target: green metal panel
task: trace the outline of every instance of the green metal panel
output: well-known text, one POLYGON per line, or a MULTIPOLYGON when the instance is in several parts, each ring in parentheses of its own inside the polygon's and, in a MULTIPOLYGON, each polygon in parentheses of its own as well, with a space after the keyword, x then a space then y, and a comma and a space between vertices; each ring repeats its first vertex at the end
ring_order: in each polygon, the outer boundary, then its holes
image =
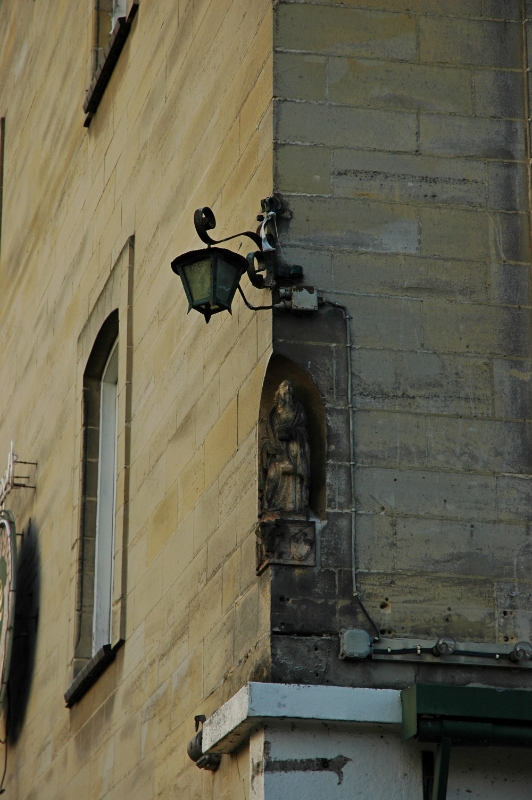
POLYGON ((495 721, 532 722, 532 691, 524 690, 444 686, 436 685, 417 684, 402 691, 403 716, 402 723, 402 737, 404 741, 417 734, 417 717, 424 715, 459 718, 469 720, 474 719, 495 721))
POLYGON ((417 686, 415 685, 401 691, 402 709, 402 740, 405 741, 411 738, 417 734, 417 686))

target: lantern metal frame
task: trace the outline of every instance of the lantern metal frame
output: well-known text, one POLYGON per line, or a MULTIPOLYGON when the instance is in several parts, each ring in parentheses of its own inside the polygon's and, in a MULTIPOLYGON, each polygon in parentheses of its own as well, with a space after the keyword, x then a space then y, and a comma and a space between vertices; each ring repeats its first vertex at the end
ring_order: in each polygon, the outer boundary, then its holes
POLYGON ((226 310, 231 313, 231 303, 242 275, 247 271, 248 264, 245 258, 225 248, 209 247, 203 249, 186 252, 172 261, 171 268, 181 279, 189 304, 188 311, 195 309, 204 315, 207 323, 213 314, 226 310), (194 298, 191 289, 187 268, 198 262, 203 262, 210 259, 210 269, 211 273, 208 294, 199 298, 194 298), (221 292, 219 262, 221 261, 234 267, 234 274, 229 289, 221 292))
MULTIPOLYGON (((247 307, 253 310, 273 309, 275 305, 253 306, 247 301, 240 286, 240 280, 243 274, 247 274, 252 285, 257 288, 274 288, 275 283, 266 283, 261 273, 265 268, 265 260, 264 253, 275 251, 269 240, 266 231, 267 220, 263 221, 260 234, 252 231, 244 231, 219 240, 214 240, 208 232, 216 227, 216 220, 213 212, 208 206, 195 210, 194 223, 197 234, 208 247, 183 253, 171 262, 171 269, 181 278, 189 305, 188 312, 193 308, 203 314, 207 323, 213 314, 226 310, 232 313, 231 304, 237 289, 241 295, 247 307), (194 298, 185 268, 203 261, 210 260, 211 272, 208 296, 194 298), (251 239, 258 249, 249 253, 246 258, 228 249, 217 247, 222 243, 242 236, 251 239), (235 274, 229 290, 224 290, 225 298, 220 296, 220 282, 218 272, 219 262, 224 262, 235 268, 235 274), (259 265, 259 270, 255 266, 255 260, 259 265)), ((269 212, 272 216, 276 212, 269 212)))

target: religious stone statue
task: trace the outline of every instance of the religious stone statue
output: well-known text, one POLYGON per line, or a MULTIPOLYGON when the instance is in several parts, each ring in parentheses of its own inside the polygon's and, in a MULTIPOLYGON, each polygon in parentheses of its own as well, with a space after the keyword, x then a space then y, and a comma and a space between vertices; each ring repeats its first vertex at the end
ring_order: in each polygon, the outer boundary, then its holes
POLYGON ((283 380, 275 393, 273 407, 268 416, 265 433, 260 452, 260 471, 259 482, 260 504, 260 519, 257 529, 257 570, 259 574, 270 564, 279 564, 299 566, 315 566, 315 522, 310 518, 309 499, 310 458, 309 435, 305 409, 295 397, 292 381, 283 380))
POLYGON ((305 410, 300 402, 295 398, 293 384, 288 380, 283 380, 274 396, 274 405, 268 416, 265 439, 261 449, 261 464, 260 487, 262 518, 280 516, 308 518, 310 458, 309 436, 305 410))

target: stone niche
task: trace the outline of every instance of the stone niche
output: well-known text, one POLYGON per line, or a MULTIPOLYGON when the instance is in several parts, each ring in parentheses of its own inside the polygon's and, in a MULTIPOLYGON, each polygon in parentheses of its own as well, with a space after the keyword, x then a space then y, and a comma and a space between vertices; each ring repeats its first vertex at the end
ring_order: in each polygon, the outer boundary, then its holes
POLYGON ((309 375, 299 366, 284 356, 273 355, 266 372, 261 399, 259 433, 259 496, 258 500, 259 522, 257 528, 257 573, 261 574, 271 564, 316 567, 316 520, 325 519, 326 487, 326 426, 323 402, 318 390, 309 375))

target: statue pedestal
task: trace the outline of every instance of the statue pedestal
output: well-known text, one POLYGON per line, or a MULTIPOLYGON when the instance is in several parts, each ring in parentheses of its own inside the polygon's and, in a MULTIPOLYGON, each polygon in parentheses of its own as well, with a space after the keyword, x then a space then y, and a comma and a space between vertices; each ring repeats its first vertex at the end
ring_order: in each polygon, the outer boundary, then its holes
POLYGON ((294 519, 278 517, 273 519, 261 520, 256 528, 257 542, 257 574, 261 574, 270 564, 279 564, 295 566, 316 566, 316 545, 315 522, 304 519, 294 519))

